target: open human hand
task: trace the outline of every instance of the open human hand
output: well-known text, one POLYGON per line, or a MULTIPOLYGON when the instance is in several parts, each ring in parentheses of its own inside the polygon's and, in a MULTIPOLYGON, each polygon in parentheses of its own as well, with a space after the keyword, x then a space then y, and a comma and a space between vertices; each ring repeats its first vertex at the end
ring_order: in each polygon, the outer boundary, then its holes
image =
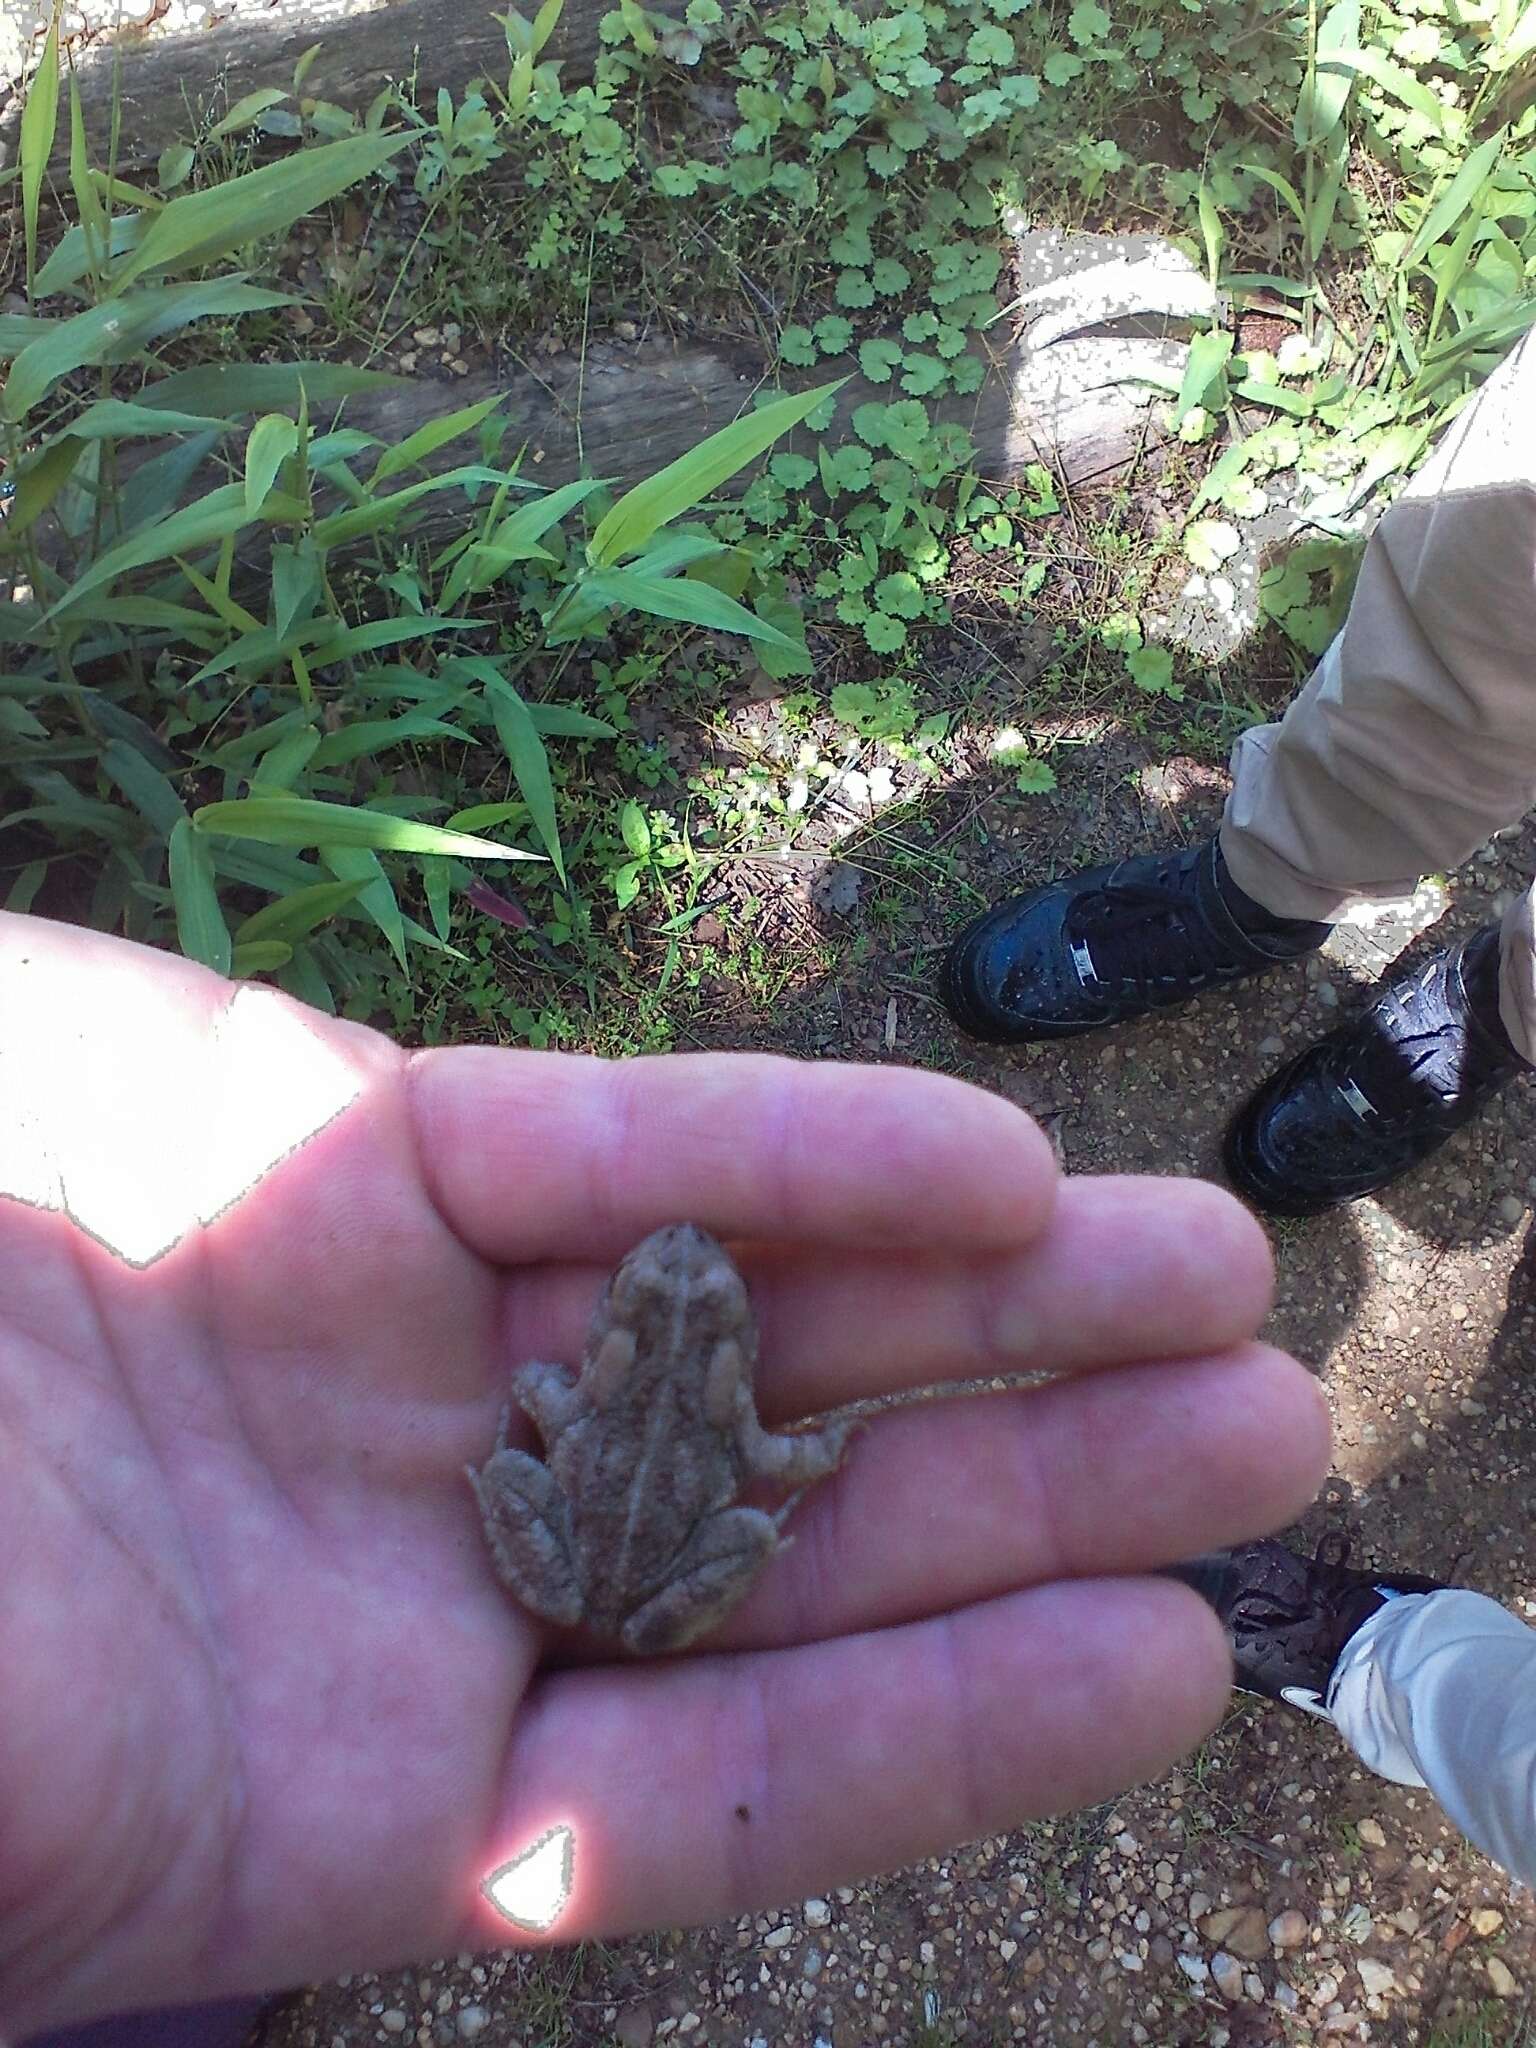
POLYGON ((714 1919, 809 1893, 1113 1792, 1160 1770, 1218 1718, 1231 1670, 1216 1622, 1184 1587, 1137 1573, 1280 1524, 1311 1495, 1327 1455, 1323 1406, 1302 1368, 1250 1340, 1268 1301, 1269 1261, 1260 1229, 1227 1196, 1190 1181, 1056 1180, 1047 1144, 1024 1115, 986 1092, 914 1071, 707 1054, 621 1062, 489 1049, 419 1053, 165 956, 47 922, 0 916, 0 2030, 13 2037, 108 2010, 260 1989, 510 1938, 478 1883, 557 1819, 573 1831, 573 1886, 554 1940, 714 1919), (732 1243, 763 1327, 758 1401, 769 1425, 934 1382, 1052 1369, 1048 1388, 954 1398, 877 1417, 795 1514, 793 1540, 722 1631, 690 1654, 647 1664, 574 1660, 496 1585, 463 1468, 489 1451, 512 1367, 531 1357, 574 1359, 606 1270, 648 1230, 688 1217, 732 1243))

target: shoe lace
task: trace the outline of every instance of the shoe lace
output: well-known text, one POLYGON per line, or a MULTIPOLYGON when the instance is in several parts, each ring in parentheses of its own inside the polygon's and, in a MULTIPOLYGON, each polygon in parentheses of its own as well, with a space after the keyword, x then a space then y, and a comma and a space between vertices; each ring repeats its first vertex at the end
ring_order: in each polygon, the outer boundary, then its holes
POLYGON ((1230 976, 1250 964, 1215 931, 1199 898, 1197 886, 1200 848, 1171 854, 1151 873, 1121 880, 1110 879, 1084 900, 1069 924, 1068 941, 1086 944, 1097 980, 1120 985, 1146 1002, 1171 983, 1185 989, 1206 979, 1230 976))

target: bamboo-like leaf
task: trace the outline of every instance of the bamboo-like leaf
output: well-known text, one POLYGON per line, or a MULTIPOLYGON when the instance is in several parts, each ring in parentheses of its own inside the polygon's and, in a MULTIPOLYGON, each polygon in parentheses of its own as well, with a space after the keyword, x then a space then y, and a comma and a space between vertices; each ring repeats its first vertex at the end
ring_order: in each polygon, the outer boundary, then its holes
POLYGON ((89 593, 130 570, 192 551, 223 538, 248 523, 242 486, 225 484, 103 552, 50 609, 45 618, 55 617, 89 593))
POLYGON ((34 524, 55 500, 73 473, 85 444, 68 435, 61 435, 19 468, 15 482, 15 494, 3 530, 6 537, 13 541, 34 524))
POLYGON ((1318 28, 1314 55, 1298 98, 1293 123, 1294 138, 1299 148, 1313 147, 1325 140, 1342 119, 1355 76, 1353 67, 1329 64, 1338 51, 1359 45, 1361 0, 1335 0, 1318 28))
POLYGON ((348 906, 359 894, 361 883, 351 880, 318 882, 280 898, 247 917, 235 930, 236 943, 243 945, 265 940, 279 940, 290 943, 307 935, 348 906))
POLYGON ((175 432, 227 428, 233 422, 211 416, 176 412, 148 407, 133 401, 118 399, 105 399, 94 402, 70 420, 67 431, 70 437, 80 440, 117 440, 145 437, 160 437, 175 432))
POLYGON ((588 561, 595 567, 606 567, 641 548, 658 529, 710 496, 720 485, 764 451, 848 381, 841 379, 803 393, 786 397, 742 417, 625 494, 601 520, 588 545, 588 561))
POLYGON ((332 548, 400 523, 402 513, 428 494, 469 484, 501 482, 500 473, 481 465, 465 465, 417 482, 318 521, 313 531, 317 546, 332 548))
POLYGON ((314 753, 312 765, 321 768, 333 767, 361 757, 371 756, 412 741, 436 738, 468 745, 471 736, 454 726, 419 712, 409 712, 392 719, 360 720, 322 738, 314 753))
POLYGON ((540 860, 542 856, 458 832, 365 809, 302 798, 272 796, 234 800, 206 805, 192 815, 195 831, 255 840, 272 846, 364 848, 409 853, 441 853, 473 858, 540 860))
POLYGON ((272 793, 288 791, 320 747, 321 735, 313 726, 307 724, 286 735, 263 753, 252 778, 252 792, 272 793))
POLYGON ((740 635, 790 650, 795 646, 788 636, 708 584, 684 578, 647 578, 626 570, 610 569, 586 574, 578 588, 600 605, 634 609, 652 615, 740 635))
POLYGON ((169 839, 178 824, 186 820, 185 808, 168 779, 137 750, 122 740, 113 739, 103 748, 99 757, 102 769, 163 838, 169 839))
POLYGON ((279 643, 284 642, 301 613, 308 617, 320 592, 321 578, 318 552, 306 535, 296 542, 274 544, 271 555, 273 627, 279 643))
POLYGON ((169 874, 179 942, 183 953, 223 975, 230 972, 232 947, 218 897, 211 849, 196 836, 188 819, 183 815, 169 835, 169 874))
POLYGON ((275 971, 289 964, 293 957, 293 947, 280 941, 265 940, 234 946, 231 959, 230 974, 235 978, 246 978, 258 973, 275 971))
POLYGON ((1332 229, 1338 201, 1349 160, 1349 139, 1347 127, 1340 125, 1333 133, 1323 160, 1323 175, 1317 186, 1307 224, 1307 248, 1309 259, 1316 262, 1326 244, 1332 229))
MULTIPOLYGON (((1213 395, 1213 387, 1222 379, 1233 351, 1234 337, 1229 329, 1207 329, 1194 336, 1190 344, 1183 377, 1176 401, 1175 428, 1180 424, 1193 407, 1204 406, 1213 395)), ((1219 401, 1215 401, 1212 409, 1219 409, 1219 401)))
POLYGON ((325 665, 360 654, 432 636, 440 632, 453 633, 475 629, 481 622, 429 616, 400 618, 385 618, 354 627, 333 629, 315 641, 308 653, 314 665, 325 665))
POLYGON ((22 196, 26 273, 29 296, 35 291, 37 234, 41 190, 54 142, 58 115, 59 51, 58 10, 56 6, 42 55, 25 99, 19 128, 18 151, 22 196))
POLYGON ((1402 254, 1401 263, 1410 267, 1422 258, 1428 249, 1444 237, 1473 203, 1494 170, 1507 138, 1507 130, 1501 128, 1470 152, 1446 187, 1436 198, 1402 254))
POLYGON ((410 140, 409 130, 353 137, 299 152, 219 185, 177 196, 152 220, 114 282, 119 290, 137 279, 205 265, 288 227, 380 168, 410 140))
MULTIPOLYGON (((90 238, 82 224, 68 230, 51 252, 37 276, 36 292, 39 297, 70 289, 86 277, 94 264, 101 260, 103 252, 90 238)), ((122 214, 111 221, 110 245, 104 254, 109 264, 135 246, 147 223, 147 214, 122 214)), ((93 177, 101 190, 99 174, 93 173, 93 177)))
POLYGON ((282 89, 270 86, 256 89, 239 98, 225 116, 210 132, 210 139, 218 139, 241 132, 253 125, 263 113, 288 98, 288 93, 282 89))
POLYGON ((279 470, 298 445, 299 430, 296 421, 283 414, 269 414, 262 417, 252 429, 247 441, 245 479, 245 503, 248 514, 255 519, 276 481, 279 470))
POLYGON ((488 588, 510 565, 532 559, 554 559, 537 544, 545 533, 606 480, 593 478, 576 480, 535 498, 498 523, 484 543, 471 545, 457 560, 441 598, 447 606, 466 593, 488 588))
POLYGON ((408 381, 399 375, 322 362, 205 364, 174 373, 139 391, 136 402, 146 407, 235 416, 296 406, 306 390, 312 404, 333 404, 355 393, 395 388, 408 381))
POLYGON ((65 321, 57 322, 17 354, 0 398, 0 414, 10 421, 21 421, 54 384, 78 368, 128 359, 154 342, 202 318, 293 304, 292 296, 247 285, 238 275, 109 299, 65 321))
POLYGON ((363 914, 371 918, 385 938, 402 969, 407 965, 405 921, 391 881, 374 851, 362 847, 329 845, 321 849, 320 858, 339 879, 355 880, 359 885, 358 905, 363 914))
POLYGON ((539 732, 553 736, 606 738, 615 736, 616 729, 609 723, 570 706, 530 703, 528 709, 530 718, 539 732))
POLYGON ((1447 133, 1447 110, 1426 85, 1411 72, 1387 57, 1380 50, 1368 47, 1338 47, 1330 52, 1328 62, 1347 77, 1357 74, 1369 77, 1376 85, 1423 118, 1436 134, 1447 133))
POLYGON ((476 665, 481 669, 487 702, 508 761, 539 836, 562 883, 566 878, 553 787, 545 745, 517 691, 487 663, 476 665))
POLYGON ((90 165, 80 93, 75 73, 71 68, 69 81, 70 129, 70 178, 92 269, 99 271, 105 264, 110 237, 109 217, 90 165))
POLYGON ((490 398, 429 421, 396 446, 385 450, 373 472, 371 481, 376 484, 423 461, 446 443, 471 430, 502 402, 503 394, 497 393, 490 398))
POLYGON ((41 338, 62 323, 30 314, 0 314, 0 359, 12 358, 32 342, 41 338))
POLYGON ((1536 51, 1536 0, 1527 0, 1525 7, 1501 36, 1486 60, 1491 71, 1501 73, 1517 66, 1536 51))

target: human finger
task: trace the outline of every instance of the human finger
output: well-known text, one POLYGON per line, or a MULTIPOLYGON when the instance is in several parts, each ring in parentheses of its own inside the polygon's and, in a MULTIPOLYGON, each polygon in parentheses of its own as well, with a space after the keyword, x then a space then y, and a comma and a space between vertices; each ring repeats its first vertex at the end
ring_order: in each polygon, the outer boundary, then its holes
MULTIPOLYGON (((1272 1262, 1263 1229, 1235 1199, 1205 1182, 1125 1177, 1066 1179, 1045 1227, 1022 1248, 972 1254, 946 1247, 933 1254, 750 1244, 737 1248, 760 1333, 759 1400, 764 1417, 780 1420, 939 1382, 1034 1373, 1068 1373, 1160 1358, 1198 1356, 1240 1343, 1256 1331, 1272 1298, 1272 1262)), ((586 1263, 541 1267, 515 1277, 506 1291, 503 1348, 508 1359, 576 1360, 608 1273, 602 1265, 586 1263)))
POLYGON ((1256 1344, 1213 1358, 1121 1368, 1022 1392, 986 1394, 915 1405, 872 1419, 846 1452, 844 1467, 797 1506, 784 1549, 714 1643, 750 1647, 808 1641, 906 1622, 995 1597, 1021 1585, 1146 1570, 1281 1527, 1305 1508, 1326 1475, 1331 1440, 1327 1411, 1312 1375, 1282 1353, 1256 1344))
MULTIPOLYGON (((875 1874, 1043 1815, 1097 1802, 1162 1770, 1213 1726, 1227 1697, 1232 1666, 1219 1626, 1197 1597, 1170 1581, 1116 1580, 1037 1588, 906 1626, 798 1649, 551 1675, 535 1690, 507 1753, 504 1802, 487 1847, 492 1869, 562 1825, 571 1831, 570 1898, 548 1931, 559 1942, 716 1920, 875 1874)), ((464 1934, 485 1944, 503 1925, 487 1905, 464 1934)))
POLYGON ((463 1047, 418 1055, 407 1076, 421 1167, 436 1204, 458 1236, 483 1256, 504 1262, 581 1257, 611 1262, 661 1224, 691 1219, 719 1236, 885 1248, 997 1250, 1026 1242, 1043 1226, 1055 1197, 1056 1175, 1048 1144, 1031 1120, 1001 1098, 946 1077, 904 1068, 811 1063, 747 1054, 693 1054, 610 1062, 582 1056, 463 1047))

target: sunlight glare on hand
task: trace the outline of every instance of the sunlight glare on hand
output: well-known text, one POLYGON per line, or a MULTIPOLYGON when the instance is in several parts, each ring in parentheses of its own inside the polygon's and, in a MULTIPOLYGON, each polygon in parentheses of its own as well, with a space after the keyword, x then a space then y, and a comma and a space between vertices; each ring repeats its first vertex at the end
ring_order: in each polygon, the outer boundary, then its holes
POLYGON ((495 1869, 482 1883, 481 1891, 501 1916, 522 1930, 539 1933, 549 1931, 570 1899, 573 1880, 574 1831, 562 1822, 551 1827, 515 1857, 495 1869))
POLYGON ((7 1041, 0 1051, 0 1125, 9 1135, 0 1157, 0 1195, 68 1215, 87 1233, 129 1264, 144 1267, 171 1250, 190 1230, 229 1209, 271 1170, 337 1116, 359 1093, 359 1075, 306 1023, 303 1009, 252 985, 235 985, 210 1027, 204 1002, 167 1003, 163 981, 103 974, 96 955, 71 964, 47 957, 35 968, 43 983, 34 996, 28 957, 7 962, 0 994, 7 1016, 7 1041))

